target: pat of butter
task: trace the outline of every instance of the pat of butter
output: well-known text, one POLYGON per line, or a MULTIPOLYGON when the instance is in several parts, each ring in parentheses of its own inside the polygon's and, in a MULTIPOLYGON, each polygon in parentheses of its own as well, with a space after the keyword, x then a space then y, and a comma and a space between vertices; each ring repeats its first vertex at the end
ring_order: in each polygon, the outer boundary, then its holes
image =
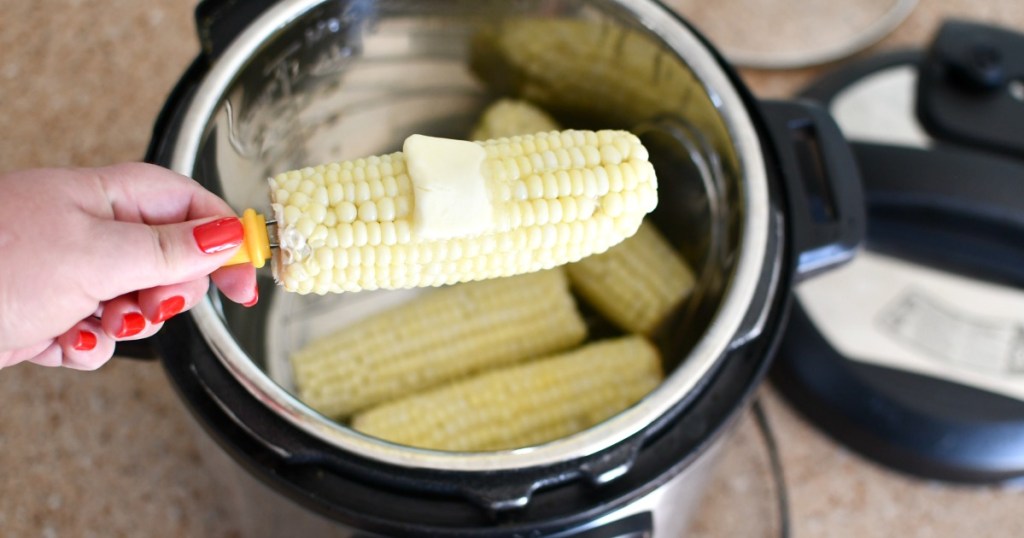
POLYGON ((403 151, 414 194, 413 233, 424 240, 439 240, 476 235, 489 231, 493 226, 493 206, 482 169, 486 154, 482 146, 473 142, 416 135, 412 135, 404 141, 403 151))

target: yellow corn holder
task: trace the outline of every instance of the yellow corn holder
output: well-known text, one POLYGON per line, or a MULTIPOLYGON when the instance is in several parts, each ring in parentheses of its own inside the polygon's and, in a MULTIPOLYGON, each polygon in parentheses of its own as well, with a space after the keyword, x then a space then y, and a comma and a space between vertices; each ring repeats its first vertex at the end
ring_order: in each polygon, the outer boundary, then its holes
POLYGON ((244 242, 231 259, 224 264, 226 266, 250 263, 257 268, 264 267, 266 260, 271 258, 271 248, 267 228, 266 218, 252 209, 246 209, 240 219, 244 230, 244 242))

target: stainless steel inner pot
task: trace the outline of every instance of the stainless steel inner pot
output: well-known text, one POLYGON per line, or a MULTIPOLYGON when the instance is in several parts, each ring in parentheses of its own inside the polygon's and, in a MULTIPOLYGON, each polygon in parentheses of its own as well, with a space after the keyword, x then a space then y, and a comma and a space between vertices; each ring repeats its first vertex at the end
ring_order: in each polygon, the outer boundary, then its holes
POLYGON ((479 111, 502 94, 528 97, 545 107, 567 126, 629 128, 645 137, 657 159, 661 204, 651 217, 698 271, 699 289, 660 343, 670 373, 663 384, 632 408, 588 430, 544 445, 503 452, 453 453, 409 448, 367 437, 316 413, 294 397, 283 356, 296 346, 339 323, 406 299, 409 292, 378 292, 319 297, 290 296, 276 289, 269 274, 261 274, 261 305, 247 310, 221 301, 214 290, 191 314, 217 357, 257 400, 302 430, 345 451, 387 464, 441 470, 488 471, 547 465, 592 454, 638 433, 678 404, 705 379, 728 352, 759 333, 763 307, 754 300, 777 275, 771 269, 768 185, 760 141, 738 91, 703 42, 663 6, 651 1, 520 0, 348 1, 287 0, 272 7, 239 35, 213 65, 196 92, 182 121, 170 167, 195 178, 240 210, 248 206, 269 211, 266 177, 281 171, 336 160, 395 151, 410 133, 464 138, 479 111), (481 38, 526 29, 570 43, 578 32, 593 33, 618 45, 596 49, 551 48, 551 61, 565 65, 565 74, 551 80, 528 71, 512 74, 493 58, 481 56, 481 38))

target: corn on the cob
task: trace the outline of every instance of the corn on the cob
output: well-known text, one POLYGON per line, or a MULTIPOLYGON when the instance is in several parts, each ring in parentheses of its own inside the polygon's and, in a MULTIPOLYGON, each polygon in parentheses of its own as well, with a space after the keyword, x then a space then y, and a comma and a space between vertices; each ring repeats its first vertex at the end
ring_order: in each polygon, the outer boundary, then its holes
POLYGON ((582 131, 568 130, 478 142, 457 142, 480 150, 478 194, 489 198, 489 207, 447 207, 448 214, 487 212, 487 228, 464 236, 436 239, 417 232, 419 211, 427 207, 420 195, 431 194, 440 199, 443 189, 418 187, 410 175, 415 165, 430 158, 422 157, 411 163, 403 152, 288 172, 269 179, 281 253, 273 265, 275 276, 286 290, 302 294, 434 286, 524 273, 554 267, 603 251, 635 233, 644 215, 657 205, 656 178, 646 150, 635 135, 624 131, 582 131))
POLYGON ((663 117, 684 118, 711 139, 727 165, 733 162, 735 153, 728 141, 729 134, 703 84, 679 58, 650 36, 605 20, 592 20, 525 17, 506 19, 474 35, 470 68, 495 92, 530 101, 546 110, 587 125, 617 126, 633 128, 646 121, 663 117))
POLYGON ((628 332, 650 335, 671 311, 688 297, 694 286, 694 276, 688 265, 660 234, 652 223, 641 224, 636 234, 603 254, 592 256, 567 266, 572 285, 579 294, 607 318, 628 332))
MULTIPOLYGON (((694 276, 688 265, 665 240, 653 225, 644 223, 635 234, 604 253, 588 257, 566 266, 570 280, 579 293, 607 318, 627 332, 650 335, 667 314, 688 296, 694 284, 694 276)), ((558 129, 558 125, 546 112, 526 101, 502 99, 489 106, 482 115, 474 132, 474 138, 513 136, 518 134, 558 129)))
POLYGON ((569 292, 567 278, 561 268, 513 277, 463 284, 441 289, 394 309, 366 319, 309 345, 292 355, 293 369, 302 400, 325 415, 339 418, 365 407, 421 390, 485 369, 505 365, 559 351, 578 345, 585 338, 586 328, 569 292))
POLYGON ((510 99, 501 99, 490 105, 481 116, 471 135, 472 140, 486 140, 540 132, 547 132, 561 129, 555 120, 543 110, 526 101, 510 99))
POLYGON ((367 434, 405 445, 451 451, 486 451, 518 448, 548 442, 588 428, 630 407, 659 384, 663 376, 658 351, 642 337, 631 336, 613 340, 600 341, 567 353, 489 372, 370 409, 354 417, 351 427, 367 434))

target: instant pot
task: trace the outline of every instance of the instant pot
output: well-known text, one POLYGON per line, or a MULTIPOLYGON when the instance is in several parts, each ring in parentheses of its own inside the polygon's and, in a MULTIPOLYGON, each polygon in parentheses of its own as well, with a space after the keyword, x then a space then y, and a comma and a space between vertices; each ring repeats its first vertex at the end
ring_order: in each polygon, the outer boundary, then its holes
MULTIPOLYGON (((629 128, 644 139, 659 177, 659 205, 650 218, 694 268, 698 283, 690 299, 654 338, 665 360, 666 380, 636 405, 591 429, 539 446, 499 452, 457 453, 415 449, 368 437, 320 415, 294 397, 284 356, 304 338, 295 329, 317 312, 352 312, 387 300, 381 295, 294 296, 278 291, 269 274, 259 274, 261 303, 249 310, 222 300, 214 289, 190 314, 169 321, 153 342, 172 383, 205 432, 203 455, 210 468, 239 499, 247 535, 437 536, 679 536, 686 527, 714 464, 716 451, 764 375, 786 319, 793 283, 851 258, 863 234, 863 205, 854 161, 836 126, 820 108, 797 102, 758 102, 705 40, 666 6, 650 0, 233 1, 205 0, 196 12, 202 51, 171 94, 155 126, 147 160, 191 176, 238 208, 268 208, 266 177, 286 169, 396 150, 409 133, 463 138, 479 112, 497 97, 523 97, 543 107, 567 127, 629 128), (496 53, 493 44, 520 31, 553 43, 544 62, 518 62, 515 47, 496 53), (588 39, 611 46, 580 47, 588 39)), ((608 330, 596 320, 590 332, 598 338, 608 330)))

